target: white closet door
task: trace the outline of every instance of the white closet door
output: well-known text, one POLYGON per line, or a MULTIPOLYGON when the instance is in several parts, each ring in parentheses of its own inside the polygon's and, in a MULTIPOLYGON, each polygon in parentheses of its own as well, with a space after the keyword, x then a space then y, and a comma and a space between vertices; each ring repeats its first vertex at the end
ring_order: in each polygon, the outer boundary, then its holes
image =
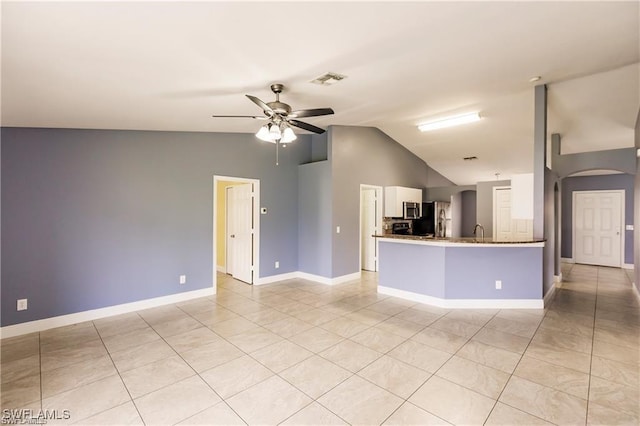
POLYGON ((228 249, 231 268, 231 274, 234 278, 252 284, 253 272, 253 184, 244 184, 231 187, 229 191, 228 215, 229 233, 231 243, 228 249))
POLYGON ((496 218, 495 227, 495 239, 498 241, 503 241, 510 240, 512 236, 512 231, 511 227, 512 223, 511 216, 511 193, 510 189, 497 189, 495 193, 495 209, 494 214, 496 218))
POLYGON ((362 251, 361 249, 362 260, 361 258, 362 269, 370 271, 376 271, 376 260, 377 256, 376 249, 376 240, 373 236, 376 232, 376 214, 377 210, 376 189, 366 189, 361 191, 361 243, 362 251))
POLYGON ((574 207, 575 253, 574 258, 577 263, 621 267, 621 227, 622 197, 619 192, 575 192, 574 207))

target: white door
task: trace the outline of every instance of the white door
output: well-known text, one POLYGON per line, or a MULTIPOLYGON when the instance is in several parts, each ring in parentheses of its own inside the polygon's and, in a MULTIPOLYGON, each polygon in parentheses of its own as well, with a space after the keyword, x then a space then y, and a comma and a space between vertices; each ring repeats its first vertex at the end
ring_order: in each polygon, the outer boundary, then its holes
POLYGON ((253 184, 244 184, 231 187, 228 190, 229 197, 228 202, 228 237, 229 244, 227 248, 228 257, 227 262, 228 273, 238 280, 251 284, 253 280, 253 244, 254 240, 253 227, 253 184))
POLYGON ((225 203, 226 209, 225 213, 226 217, 226 226, 225 230, 226 234, 225 239, 225 252, 226 256, 225 265, 225 272, 230 275, 233 275, 233 253, 231 249, 234 245, 235 237, 234 233, 232 232, 235 228, 235 217, 231 210, 230 204, 233 195, 231 190, 234 187, 230 186, 225 188, 225 203))
POLYGON ((621 253, 622 195, 618 192, 574 192, 574 225, 575 235, 574 242, 575 254, 574 259, 578 263, 617 267, 621 267, 621 253))
POLYGON ((511 239, 512 232, 511 225, 511 193, 510 189, 496 189, 495 194, 495 206, 494 213, 495 217, 494 234, 494 238, 498 241, 503 241, 511 239))
POLYGON ((494 195, 494 239, 497 241, 514 241, 531 239, 533 235, 533 221, 529 219, 512 219, 511 214, 511 188, 496 188, 494 195))
POLYGON ((377 201, 375 189, 363 189, 361 193, 361 259, 362 269, 372 271, 376 271, 377 249, 376 240, 373 236, 377 231, 377 201))

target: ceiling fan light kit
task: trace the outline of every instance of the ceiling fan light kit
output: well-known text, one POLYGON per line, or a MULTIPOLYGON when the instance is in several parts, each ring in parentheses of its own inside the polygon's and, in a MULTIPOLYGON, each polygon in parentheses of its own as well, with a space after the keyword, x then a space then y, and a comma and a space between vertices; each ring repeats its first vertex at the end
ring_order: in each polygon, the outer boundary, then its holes
POLYGON ((323 134, 325 130, 305 122, 297 120, 297 118, 306 117, 312 117, 335 114, 331 108, 322 108, 299 110, 294 110, 287 104, 279 101, 279 95, 284 89, 284 84, 276 83, 269 86, 276 97, 275 101, 266 103, 254 96, 248 94, 245 96, 263 110, 264 117, 257 116, 213 115, 214 118, 241 118, 264 119, 268 120, 268 123, 262 126, 255 135, 258 139, 278 145, 292 142, 297 138, 291 126, 297 127, 318 134, 323 134))
POLYGON ((425 123, 418 125, 418 129, 423 132, 465 124, 478 121, 482 118, 478 112, 472 113, 448 117, 441 119, 425 123))
POLYGON ((264 125, 260 128, 256 134, 256 137, 261 140, 266 142, 275 143, 286 144, 294 141, 297 137, 291 128, 285 123, 281 122, 280 126, 274 123, 268 123, 264 125))

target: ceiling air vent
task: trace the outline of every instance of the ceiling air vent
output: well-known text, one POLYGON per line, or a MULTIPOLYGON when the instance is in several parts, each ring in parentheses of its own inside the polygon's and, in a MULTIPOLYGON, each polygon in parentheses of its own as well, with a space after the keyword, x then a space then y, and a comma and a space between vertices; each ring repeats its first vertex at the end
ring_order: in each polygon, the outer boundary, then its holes
POLYGON ((310 83, 321 85, 331 85, 348 77, 347 76, 331 72, 328 72, 310 81, 310 83))
POLYGON ((479 159, 475 156, 470 156, 468 157, 464 157, 463 160, 468 161, 476 160, 479 159))

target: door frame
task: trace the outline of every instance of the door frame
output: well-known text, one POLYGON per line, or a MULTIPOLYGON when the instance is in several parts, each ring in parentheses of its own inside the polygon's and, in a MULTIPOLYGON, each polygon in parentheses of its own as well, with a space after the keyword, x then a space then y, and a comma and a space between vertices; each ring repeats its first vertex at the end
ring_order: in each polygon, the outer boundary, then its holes
POLYGON ((574 263, 576 258, 576 207, 576 199, 578 193, 584 194, 595 193, 618 193, 621 195, 620 216, 620 233, 621 237, 620 242, 620 263, 618 267, 622 268, 625 264, 625 234, 626 226, 625 207, 626 203, 625 196, 625 190, 613 189, 615 190, 582 190, 572 191, 572 220, 571 224, 572 228, 572 256, 574 263))
MULTIPOLYGON (((384 198, 384 189, 382 186, 366 184, 360 184, 360 188, 358 194, 358 203, 359 207, 358 214, 358 238, 359 244, 358 260, 359 266, 358 271, 362 272, 362 190, 373 189, 377 192, 376 193, 377 204, 376 209, 376 216, 377 222, 376 231, 380 233, 382 229, 384 198)), ((379 272, 379 260, 377 255, 376 257, 376 263, 375 272, 379 272)), ((378 242, 376 239, 376 253, 379 254, 378 246, 378 242)))
POLYGON ((497 200, 497 191, 499 190, 512 189, 510 185, 504 185, 500 186, 494 186, 492 189, 492 198, 493 196, 492 203, 492 239, 495 240, 497 239, 497 210, 496 206, 497 200))
POLYGON ((213 254, 212 259, 212 263, 213 275, 212 279, 214 290, 217 288, 217 235, 216 223, 218 214, 226 215, 226 211, 222 212, 218 212, 217 203, 219 196, 226 196, 226 190, 224 194, 219 194, 217 189, 219 181, 228 181, 253 184, 253 221, 254 225, 252 254, 253 256, 253 284, 259 279, 260 251, 260 180, 256 179, 217 175, 213 175, 213 208, 212 222, 213 226, 212 239, 213 254))

